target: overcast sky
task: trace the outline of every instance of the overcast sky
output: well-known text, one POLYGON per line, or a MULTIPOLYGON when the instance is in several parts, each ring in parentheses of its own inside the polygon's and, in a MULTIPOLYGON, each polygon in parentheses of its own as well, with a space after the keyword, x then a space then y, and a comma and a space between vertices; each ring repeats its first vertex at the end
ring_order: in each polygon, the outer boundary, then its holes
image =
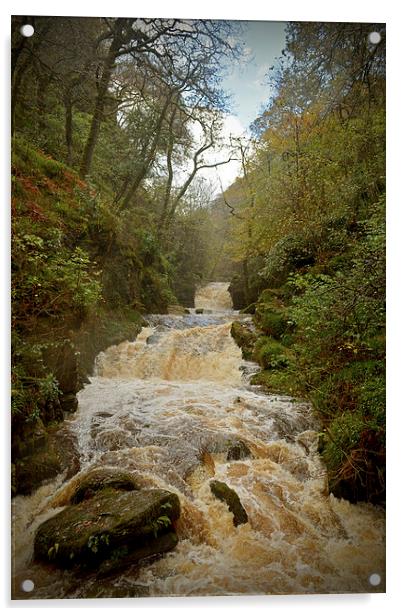
POLYGON ((244 128, 248 127, 258 115, 262 108, 268 101, 272 90, 267 83, 267 73, 285 46, 285 22, 249 21, 242 23, 244 27, 244 51, 242 64, 233 66, 231 71, 223 83, 224 89, 232 93, 234 103, 233 108, 234 113, 239 119, 244 128))
MULTIPOLYGON (((228 139, 230 135, 239 136, 247 133, 249 125, 256 119, 263 108, 268 103, 271 93, 271 89, 267 82, 267 74, 269 69, 280 55, 285 46, 285 22, 248 21, 243 23, 244 29, 242 40, 244 44, 244 51, 241 63, 228 67, 227 74, 222 84, 224 89, 232 95, 232 107, 231 114, 226 117, 224 125, 224 132, 228 139)), ((220 192, 220 182, 225 190, 232 183, 239 173, 240 169, 240 163, 233 161, 216 169, 202 171, 202 177, 215 185, 215 193, 220 192)), ((214 162, 226 158, 227 153, 222 150, 217 154, 211 155, 209 162, 214 162)))

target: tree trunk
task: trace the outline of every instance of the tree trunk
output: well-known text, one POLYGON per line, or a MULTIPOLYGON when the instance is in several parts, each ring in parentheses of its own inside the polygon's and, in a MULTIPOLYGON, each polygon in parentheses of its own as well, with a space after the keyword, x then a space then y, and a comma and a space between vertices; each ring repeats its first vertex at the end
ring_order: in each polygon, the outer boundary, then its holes
POLYGON ((99 85, 90 130, 85 146, 80 169, 80 176, 83 180, 89 174, 93 158, 95 148, 99 135, 109 84, 120 43, 115 38, 110 48, 104 65, 103 72, 99 85))
POLYGON ((168 176, 166 185, 165 190, 164 198, 160 220, 160 227, 162 230, 166 220, 168 211, 171 194, 174 173, 173 168, 172 159, 174 144, 173 125, 177 109, 176 107, 172 113, 169 125, 169 143, 167 151, 167 164, 168 176))
POLYGON ((46 121, 47 111, 47 93, 50 82, 48 75, 44 75, 38 79, 37 90, 37 98, 38 120, 38 136, 46 136, 47 131, 48 129, 46 121))
POLYGON ((72 113, 72 105, 71 96, 67 93, 64 98, 65 112, 65 139, 67 151, 67 164, 72 167, 73 161, 73 136, 72 113))
POLYGON ((145 159, 129 188, 122 204, 122 209, 127 209, 129 206, 136 192, 154 160, 157 147, 162 130, 163 124, 171 99, 171 95, 167 97, 167 98, 159 116, 151 144, 148 150, 148 154, 145 159))
MULTIPOLYGON (((11 136, 15 135, 14 134, 15 128, 15 117, 16 107, 18 99, 20 87, 25 70, 25 66, 19 68, 15 74, 12 86, 11 101, 11 136)), ((24 63, 27 67, 28 62, 24 63)))

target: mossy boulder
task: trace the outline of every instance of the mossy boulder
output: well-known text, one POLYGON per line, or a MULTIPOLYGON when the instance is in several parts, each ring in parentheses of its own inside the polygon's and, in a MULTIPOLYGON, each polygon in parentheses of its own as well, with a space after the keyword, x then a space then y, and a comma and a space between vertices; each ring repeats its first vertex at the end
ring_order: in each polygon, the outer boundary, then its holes
POLYGON ((231 328, 231 334, 237 345, 241 348, 242 352, 243 359, 250 360, 252 356, 254 345, 257 339, 257 335, 254 328, 253 323, 248 322, 233 321, 231 328))
POLYGON ((62 462, 58 453, 53 447, 48 447, 30 455, 15 461, 15 488, 17 493, 27 495, 47 481, 53 478, 63 470, 62 462))
POLYGON ((290 351, 278 341, 271 337, 265 336, 261 336, 257 341, 254 348, 252 359, 261 365, 263 369, 281 369, 286 368, 289 366, 292 356, 290 351))
POLYGON ((149 597, 149 588, 142 584, 137 584, 125 579, 117 584, 113 576, 110 580, 101 577, 97 575, 97 579, 92 582, 80 590, 76 598, 88 598, 98 599, 103 598, 107 599, 122 598, 126 598, 149 597))
POLYGON ((57 424, 53 426, 48 426, 44 434, 38 427, 37 439, 27 440, 26 455, 19 456, 15 454, 14 461, 14 467, 15 471, 13 493, 27 495, 62 472, 66 472, 66 478, 70 478, 79 471, 79 458, 75 438, 65 427, 58 428, 57 424), (36 447, 32 450, 32 442, 36 447))
POLYGON ((48 438, 47 432, 42 420, 39 418, 34 422, 26 422, 19 427, 19 433, 15 437, 12 443, 12 453, 13 459, 20 458, 35 454, 38 450, 42 450, 46 446, 48 438))
POLYGON ((211 492, 220 500, 226 503, 229 509, 233 514, 233 524, 237 526, 248 522, 248 516, 236 492, 223 482, 216 480, 212 480, 210 483, 211 492))
POLYGON ((71 503, 76 504, 93 497, 96 493, 108 488, 112 488, 123 491, 130 491, 139 489, 133 477, 128 473, 123 472, 118 469, 111 468, 107 469, 103 468, 95 468, 86 473, 78 480, 78 484, 71 498, 71 503))
POLYGON ((121 559, 129 559, 131 563, 153 554, 158 554, 173 548, 178 541, 172 524, 180 516, 180 504, 177 495, 162 489, 122 492, 109 487, 90 499, 68 507, 39 526, 34 540, 34 555, 35 559, 55 564, 63 568, 69 568, 75 565, 87 567, 98 567, 100 562, 107 561, 117 566, 121 559))
POLYGON ((254 321, 257 327, 265 334, 273 337, 279 339, 291 329, 286 307, 283 300, 283 294, 281 290, 277 289, 265 289, 260 295, 258 300, 255 306, 254 321))
POLYGON ((258 328, 265 334, 273 337, 277 339, 280 339, 282 335, 286 333, 289 328, 288 317, 285 310, 266 306, 261 306, 256 309, 254 317, 255 322, 258 328))

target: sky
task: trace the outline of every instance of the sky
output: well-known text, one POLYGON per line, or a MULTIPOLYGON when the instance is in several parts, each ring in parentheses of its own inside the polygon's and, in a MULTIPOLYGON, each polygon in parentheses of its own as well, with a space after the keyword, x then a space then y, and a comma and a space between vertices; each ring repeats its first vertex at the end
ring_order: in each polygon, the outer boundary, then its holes
POLYGON ((234 103, 233 108, 234 115, 239 119, 244 128, 248 127, 258 115, 262 107, 269 99, 271 92, 266 75, 285 46, 285 22, 254 21, 243 21, 244 33, 242 39, 244 46, 243 59, 241 65, 234 65, 231 71, 224 80, 222 85, 225 90, 232 93, 234 103))
MULTIPOLYGON (((229 140, 230 135, 236 136, 247 135, 250 124, 257 118, 264 106, 268 103, 272 91, 267 82, 267 75, 269 69, 280 55, 285 46, 285 22, 253 21, 242 21, 243 33, 240 40, 243 45, 243 55, 240 62, 226 69, 226 75, 222 83, 222 87, 226 92, 231 94, 232 101, 231 112, 225 116, 223 130, 224 137, 229 140)), ((211 183, 213 195, 217 195, 221 189, 221 184, 224 190, 233 182, 240 172, 240 162, 232 161, 215 169, 205 170, 199 174, 207 182, 211 183)), ((226 159, 229 151, 222 148, 219 153, 211 154, 208 158, 208 163, 226 159)))

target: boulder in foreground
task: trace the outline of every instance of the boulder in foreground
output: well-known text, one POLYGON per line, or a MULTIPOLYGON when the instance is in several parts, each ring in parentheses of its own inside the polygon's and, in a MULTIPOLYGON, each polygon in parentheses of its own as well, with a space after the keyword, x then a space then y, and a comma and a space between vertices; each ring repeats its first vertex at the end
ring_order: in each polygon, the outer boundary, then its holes
POLYGON ((145 557, 170 550, 177 544, 177 538, 172 524, 180 516, 180 504, 177 495, 162 489, 120 492, 112 488, 107 488, 90 499, 68 507, 40 525, 37 531, 34 544, 34 555, 36 559, 67 568, 77 565, 84 566, 97 566, 104 561, 118 564, 120 560, 135 562, 145 557))
POLYGON ((108 488, 112 488, 123 491, 130 491, 139 489, 131 475, 120 470, 112 468, 108 469, 100 468, 96 468, 91 470, 80 478, 77 486, 71 498, 71 503, 76 504, 93 497, 96 493, 108 488))

